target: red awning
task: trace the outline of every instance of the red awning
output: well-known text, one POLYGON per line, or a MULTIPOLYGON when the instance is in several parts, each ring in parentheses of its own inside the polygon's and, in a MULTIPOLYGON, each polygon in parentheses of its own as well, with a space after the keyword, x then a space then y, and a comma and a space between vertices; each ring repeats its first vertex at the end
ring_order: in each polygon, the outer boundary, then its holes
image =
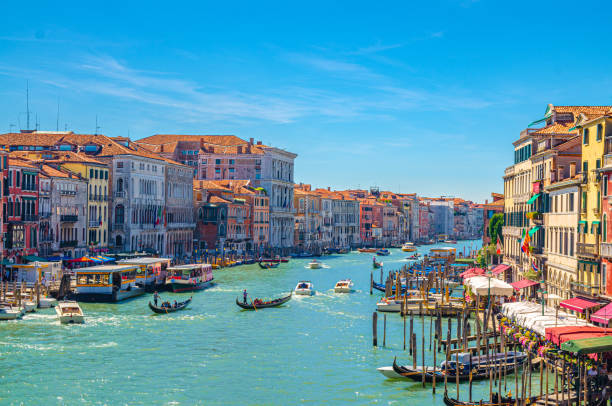
POLYGON ((511 268, 509 265, 501 264, 500 264, 493 269, 492 272, 493 275, 497 275, 502 273, 511 268))
POLYGON ((587 309, 599 306, 601 305, 599 303, 577 297, 565 300, 559 303, 559 305, 568 309, 582 313, 584 313, 587 309))
POLYGON ((464 277, 468 275, 470 276, 481 275, 481 276, 485 274, 485 270, 481 268, 471 268, 464 272, 459 275, 460 277, 464 277))
POLYGON ((523 279, 517 282, 510 283, 514 288, 516 290, 520 290, 529 287, 537 285, 539 285, 539 282, 532 281, 527 279, 523 279))
POLYGON ((612 335, 612 331, 607 331, 600 327, 582 326, 565 326, 561 327, 545 328, 545 338, 559 347, 564 342, 577 339, 598 337, 606 335, 612 335))
POLYGON ((612 303, 610 303, 598 310, 590 316, 590 320, 594 322, 601 323, 607 325, 612 318, 612 303))

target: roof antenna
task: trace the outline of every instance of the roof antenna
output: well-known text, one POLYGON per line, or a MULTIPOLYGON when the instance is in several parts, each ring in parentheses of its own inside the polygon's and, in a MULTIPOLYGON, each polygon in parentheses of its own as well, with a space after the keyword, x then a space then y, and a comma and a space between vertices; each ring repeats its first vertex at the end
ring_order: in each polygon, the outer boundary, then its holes
POLYGON ((59 131, 59 117, 60 111, 59 96, 57 102, 57 107, 56 124, 56 131, 59 131))
POLYGON ((96 114, 96 123, 95 134, 93 135, 98 135, 98 130, 102 127, 98 126, 98 117, 96 114))
POLYGON ((26 129, 28 129, 29 131, 30 125, 30 120, 29 101, 29 80, 27 80, 26 83, 26 114, 27 120, 26 129))

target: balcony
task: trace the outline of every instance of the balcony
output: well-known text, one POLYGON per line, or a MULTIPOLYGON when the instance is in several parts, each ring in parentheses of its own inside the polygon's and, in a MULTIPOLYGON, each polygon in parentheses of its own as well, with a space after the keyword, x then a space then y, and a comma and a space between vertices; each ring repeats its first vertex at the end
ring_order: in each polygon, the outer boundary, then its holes
POLYGON ((60 221, 63 222, 77 222, 78 220, 78 215, 66 215, 62 214, 60 217, 60 221))
POLYGON ((124 224, 122 223, 116 223, 111 227, 116 231, 123 231, 124 229, 124 224))
POLYGON ((75 247, 78 245, 78 241, 76 240, 68 240, 66 241, 61 241, 60 244, 60 248, 64 248, 75 247))
POLYGON ((40 214, 40 218, 43 219, 51 217, 52 212, 41 212, 40 214))
POLYGON ((612 166, 612 154, 607 154, 605 155, 604 156, 604 167, 612 166))
POLYGON ((39 220, 39 215, 35 214, 24 214, 26 215, 22 215, 22 221, 34 222, 39 220))
POLYGON ((592 284, 592 285, 584 283, 578 282, 570 282, 570 291, 576 295, 589 296, 594 296, 599 294, 599 290, 600 286, 597 284, 592 284))
POLYGON ((115 191, 114 193, 114 197, 117 198, 124 198, 125 196, 125 192, 123 191, 115 191))
POLYGON ((591 258, 595 258, 599 253, 598 246, 597 244, 582 243, 578 242, 577 245, 577 255, 591 258))
POLYGON ((89 196, 89 200, 92 201, 104 201, 108 200, 108 197, 106 195, 98 194, 90 194, 89 196))
POLYGON ((532 254, 537 255, 542 255, 543 253, 543 247, 531 247, 532 253, 532 254))
POLYGON ((60 193, 60 195, 67 196, 76 196, 76 191, 65 190, 61 190, 60 193))
POLYGON ((100 221, 96 220, 90 220, 88 223, 88 227, 91 228, 96 228, 100 226, 100 221))
POLYGON ((601 257, 612 258, 612 243, 610 243, 602 242, 600 245, 600 255, 603 256, 601 257))

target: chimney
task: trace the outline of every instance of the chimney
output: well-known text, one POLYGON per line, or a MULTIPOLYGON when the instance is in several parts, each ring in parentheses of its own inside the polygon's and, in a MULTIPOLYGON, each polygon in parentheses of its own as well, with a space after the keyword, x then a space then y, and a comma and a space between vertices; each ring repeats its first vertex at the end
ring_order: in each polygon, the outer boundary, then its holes
POLYGON ((249 144, 252 145, 254 144, 254 138, 250 138, 249 140, 249 144))
POLYGON ((262 145, 262 141, 257 141, 257 145, 262 145))
POLYGON ((570 171, 569 175, 571 179, 572 178, 576 175, 576 162, 571 162, 570 165, 570 171))
POLYGON ((485 205, 488 204, 488 199, 485 199, 485 205))

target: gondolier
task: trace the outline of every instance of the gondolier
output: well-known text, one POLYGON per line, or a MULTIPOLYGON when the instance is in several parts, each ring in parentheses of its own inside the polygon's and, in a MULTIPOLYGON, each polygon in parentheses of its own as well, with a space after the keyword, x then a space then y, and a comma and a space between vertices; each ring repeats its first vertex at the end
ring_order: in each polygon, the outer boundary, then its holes
POLYGON ((246 304, 247 302, 247 291, 248 290, 244 289, 243 294, 243 303, 246 304))
POLYGON ((158 304, 159 295, 157 291, 155 291, 154 294, 154 303, 156 307, 158 304))

